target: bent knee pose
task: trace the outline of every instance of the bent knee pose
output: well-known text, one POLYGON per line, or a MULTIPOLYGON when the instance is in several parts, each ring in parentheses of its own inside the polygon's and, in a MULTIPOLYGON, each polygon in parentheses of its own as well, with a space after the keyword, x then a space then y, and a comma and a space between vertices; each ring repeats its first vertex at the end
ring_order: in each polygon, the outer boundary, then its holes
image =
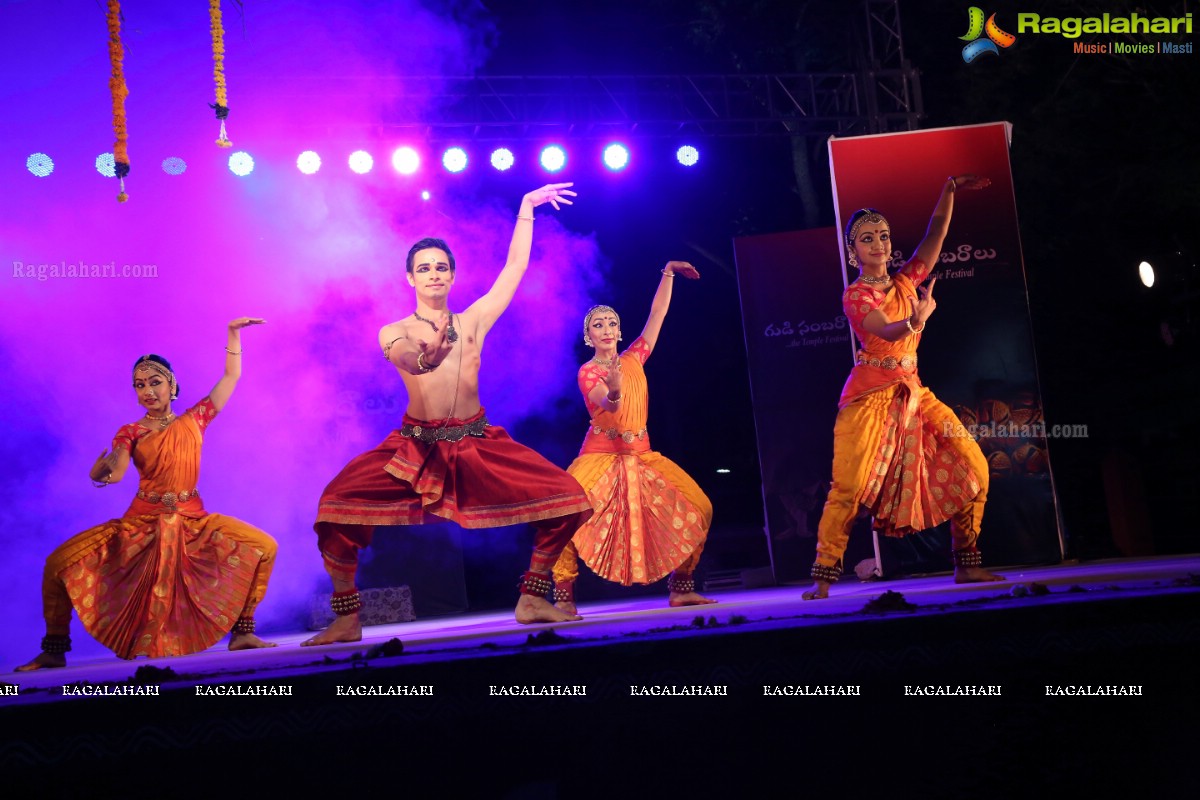
POLYGON ((100 454, 89 475, 99 488, 121 481, 131 462, 139 474, 138 492, 124 515, 74 536, 51 553, 45 565, 42 590, 46 632, 40 655, 17 671, 65 666, 70 644, 69 631, 73 609, 89 634, 123 658, 184 655, 206 649, 230 633, 229 650, 275 646, 255 636, 254 612, 266 591, 278 546, 269 535, 235 518, 207 512, 197 491, 202 442, 208 427, 229 399, 241 375, 241 328, 264 321, 245 317, 229 322, 224 374, 207 396, 178 417, 171 409, 179 385, 168 361, 157 355, 142 355, 133 367, 133 389, 146 414, 117 431, 111 451, 100 454))
POLYGON ((913 256, 895 275, 886 268, 892 253, 891 230, 885 218, 875 209, 861 209, 852 215, 844 232, 849 264, 861 273, 843 292, 843 309, 862 348, 842 393, 834 429, 833 479, 818 531, 817 555, 811 573, 814 583, 803 599, 827 598, 830 584, 839 579, 850 530, 860 505, 872 511, 877 531, 892 536, 903 536, 950 520, 956 583, 1003 580, 982 568, 977 542, 988 490, 988 464, 972 438, 951 435, 962 429, 952 411, 923 386, 917 373, 917 348, 927 322, 936 307, 933 294, 936 277, 923 286, 938 258, 951 218, 956 190, 985 188, 991 181, 968 175, 946 180, 924 237, 913 256))
POLYGON ((568 621, 580 618, 554 608, 545 598, 551 588, 550 569, 577 527, 591 515, 591 508, 577 481, 536 453, 512 440, 502 427, 489 425, 478 391, 481 354, 486 335, 509 304, 528 266, 532 242, 533 209, 543 204, 571 204, 571 183, 548 185, 523 196, 505 265, 490 290, 462 312, 451 312, 448 296, 456 278, 456 263, 448 245, 440 239, 424 239, 414 244, 407 255, 407 278, 416 295, 417 310, 412 315, 383 327, 378 337, 385 357, 396 367, 407 389, 408 404, 402 425, 373 450, 354 458, 328 485, 321 496, 315 529, 326 569, 332 580, 335 621, 325 630, 303 643, 308 646, 361 640, 360 599, 355 583, 359 551, 370 544, 375 526, 422 524, 428 515, 453 520, 466 529, 532 523, 536 533, 530 567, 521 578, 515 616, 520 623, 568 621))
POLYGON ((670 606, 700 605, 716 602, 695 592, 694 574, 712 519, 712 504, 694 480, 675 463, 651 449, 646 425, 648 412, 648 385, 643 367, 652 352, 670 303, 675 275, 698 279, 700 273, 689 263, 672 261, 664 267, 649 317, 640 336, 620 355, 617 344, 622 340, 619 317, 610 306, 595 306, 584 317, 584 342, 595 349, 594 357, 578 369, 578 384, 591 418, 578 458, 567 468, 586 490, 595 513, 576 533, 554 567, 556 607, 571 614, 576 612, 574 589, 580 557, 600 577, 624 585, 653 583, 667 574, 670 606))

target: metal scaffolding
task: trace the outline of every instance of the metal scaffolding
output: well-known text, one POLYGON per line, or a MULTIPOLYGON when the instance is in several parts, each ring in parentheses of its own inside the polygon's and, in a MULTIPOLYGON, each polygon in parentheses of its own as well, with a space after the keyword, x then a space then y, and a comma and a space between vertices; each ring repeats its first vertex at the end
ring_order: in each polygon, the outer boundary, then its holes
POLYGON ((904 58, 897 0, 864 0, 866 54, 859 71, 777 74, 692 75, 418 76, 325 77, 305 83, 303 94, 328 98, 369 96, 382 110, 382 121, 373 123, 379 134, 416 133, 428 139, 512 140, 525 138, 686 137, 840 136, 914 129, 922 113, 918 72, 904 58))

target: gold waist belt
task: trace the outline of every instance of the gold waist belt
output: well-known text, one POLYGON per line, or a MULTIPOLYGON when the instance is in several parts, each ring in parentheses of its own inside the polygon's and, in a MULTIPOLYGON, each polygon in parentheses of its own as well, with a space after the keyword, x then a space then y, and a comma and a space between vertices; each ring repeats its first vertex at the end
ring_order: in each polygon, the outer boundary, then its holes
POLYGON ((173 508, 179 504, 185 503, 191 499, 199 497, 198 489, 179 492, 169 492, 160 494, 156 492, 147 492, 143 490, 139 490, 136 494, 137 498, 153 504, 161 504, 169 508, 173 508))
POLYGON ((906 355, 898 359, 892 355, 882 358, 875 357, 864 351, 860 350, 857 354, 857 364, 883 368, 893 370, 899 368, 908 371, 915 370, 917 366, 917 355, 906 355))
POLYGON ((591 429, 591 434, 596 435, 605 435, 609 440, 621 439, 626 443, 632 443, 635 439, 640 440, 646 439, 648 435, 647 429, 644 427, 639 431, 636 432, 628 430, 622 432, 615 428, 603 428, 599 426, 593 426, 591 429))
POLYGON ((489 424, 485 415, 465 425, 434 427, 426 427, 418 425, 404 424, 400 430, 400 434, 407 438, 413 438, 431 444, 437 441, 446 440, 453 442, 457 442, 468 436, 483 437, 485 430, 489 424))

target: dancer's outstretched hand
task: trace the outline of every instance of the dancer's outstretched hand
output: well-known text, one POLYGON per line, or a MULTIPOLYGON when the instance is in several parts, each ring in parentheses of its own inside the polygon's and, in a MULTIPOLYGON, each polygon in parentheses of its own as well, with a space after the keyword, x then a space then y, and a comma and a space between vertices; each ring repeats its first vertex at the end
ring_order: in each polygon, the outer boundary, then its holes
POLYGON ((568 198, 577 196, 576 192, 572 191, 573 182, 549 184, 526 194, 523 199, 528 201, 535 207, 549 202, 556 210, 560 210, 559 204, 573 205, 573 202, 568 198))
POLYGON ((681 261, 669 261, 664 268, 664 271, 669 274, 679 275, 686 278, 693 279, 699 279, 700 275, 698 271, 694 266, 687 262, 681 261))
POLYGON ((968 174, 960 176, 952 176, 955 184, 956 191, 961 189, 974 190, 979 190, 987 187, 991 185, 991 178, 982 177, 972 174, 968 174))

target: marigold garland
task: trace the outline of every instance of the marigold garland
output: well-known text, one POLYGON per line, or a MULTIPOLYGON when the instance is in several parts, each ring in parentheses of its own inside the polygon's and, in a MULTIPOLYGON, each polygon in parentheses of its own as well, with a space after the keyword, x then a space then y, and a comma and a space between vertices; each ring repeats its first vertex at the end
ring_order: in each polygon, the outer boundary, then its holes
POLYGON ((224 53, 222 17, 220 6, 220 0, 209 0, 210 8, 210 28, 212 39, 216 103, 209 106, 215 110, 215 116, 220 122, 219 135, 215 143, 220 147, 231 147, 232 143, 227 136, 225 122, 229 112, 224 71, 224 53))
POLYGON ((120 20, 121 16, 119 0, 108 0, 107 9, 107 23, 109 34, 109 52, 111 65, 110 90, 112 96, 113 118, 113 126, 116 137, 114 148, 115 173, 120 182, 120 192, 117 198, 119 202, 125 202, 129 199, 125 191, 124 178, 129 174, 130 166, 127 150, 127 128, 125 108, 125 98, 129 94, 123 71, 123 48, 120 36, 120 20))

